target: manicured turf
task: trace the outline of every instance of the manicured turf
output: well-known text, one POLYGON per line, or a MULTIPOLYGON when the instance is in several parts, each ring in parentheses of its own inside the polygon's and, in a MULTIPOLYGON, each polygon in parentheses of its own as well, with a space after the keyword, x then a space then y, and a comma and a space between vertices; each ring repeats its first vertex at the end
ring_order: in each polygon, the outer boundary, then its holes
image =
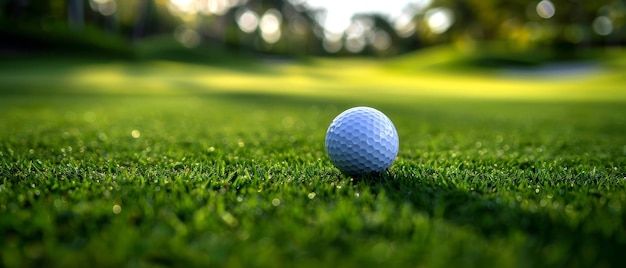
POLYGON ((308 64, 282 63, 239 70, 169 62, 130 63, 39 59, 0 65, 0 238, 0 267, 41 266, 52 267, 95 266, 367 267, 371 266, 586 267, 619 266, 626 248, 626 81, 619 69, 605 69, 574 77, 524 77, 475 72, 456 74, 411 70, 404 61, 381 63, 358 60, 350 62, 318 61, 308 64), (384 112, 393 120, 400 135, 400 150, 396 163, 380 177, 348 178, 332 167, 324 151, 324 134, 332 119, 343 110, 356 105, 372 106, 384 112))

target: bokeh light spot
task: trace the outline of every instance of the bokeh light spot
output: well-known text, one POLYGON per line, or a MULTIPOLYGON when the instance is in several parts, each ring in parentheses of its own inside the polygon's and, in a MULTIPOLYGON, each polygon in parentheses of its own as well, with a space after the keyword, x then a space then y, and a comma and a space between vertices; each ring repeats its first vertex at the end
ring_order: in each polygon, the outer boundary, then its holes
POLYGON ((132 130, 131 132, 131 136, 136 139, 137 137, 138 139, 141 135, 141 134, 138 130, 132 130))
POLYGON ((207 5, 208 12, 218 15, 224 15, 230 8, 230 2, 227 0, 208 0, 207 5))
POLYGON ((362 36, 371 26, 367 25, 363 20, 357 20, 352 22, 345 32, 348 38, 357 38, 362 36))
POLYGON ((593 20, 592 27, 595 33, 599 35, 604 36, 610 35, 613 31, 613 24, 610 18, 606 16, 600 16, 593 20))
POLYGON ((428 26, 433 33, 438 34, 444 33, 446 31, 453 25, 454 21, 454 16, 451 10, 444 8, 435 8, 427 11, 425 15, 426 21, 428 26))
POLYGON ((323 48, 329 53, 335 53, 339 52, 342 48, 343 46, 342 41, 341 39, 337 39, 325 37, 323 41, 323 48))
POLYGON ((536 11, 537 13, 541 18, 548 19, 554 16, 556 11, 554 4, 551 1, 547 0, 543 0, 538 3, 536 7, 536 11))
POLYGON ((175 33, 175 37, 177 41, 178 41, 184 46, 188 48, 193 48, 198 46, 200 42, 201 39, 199 34, 194 30, 184 26, 181 26, 176 29, 175 33))
POLYGON ((373 44, 374 48, 380 51, 382 51, 386 50, 390 47, 391 43, 391 39, 389 35, 386 31, 382 30, 377 30, 374 36, 373 44))
POLYGON ((120 205, 114 205, 112 208, 112 210, 114 214, 118 214, 121 213, 122 209, 120 205))
POLYGON ((195 0, 170 0, 168 4, 168 8, 171 12, 175 14, 178 13, 182 13, 193 14, 197 13, 199 6, 195 0))
POLYGON ((309 26, 308 23, 304 17, 297 15, 290 19, 289 27, 291 32, 297 35, 305 35, 309 26))
POLYGON ((117 9, 117 2, 114 0, 91 0, 89 3, 91 8, 95 11, 96 11, 102 15, 106 16, 110 16, 116 13, 117 9))
POLYGON ((346 38, 346 42, 345 46, 348 51, 352 53, 358 53, 362 51, 365 47, 366 43, 365 39, 361 36, 357 37, 351 37, 347 39, 346 38))
POLYGON ((261 35, 264 41, 271 44, 276 42, 280 39, 281 35, 281 31, 280 29, 282 17, 281 13, 275 9, 268 9, 263 15, 260 22, 261 35))
POLYGON ((259 24, 259 19, 258 15, 254 11, 247 9, 245 11, 241 12, 237 19, 237 23, 239 27, 243 32, 250 33, 254 32, 257 28, 259 24))
POLYGON ((403 14, 395 20, 393 26, 399 36, 405 38, 410 36, 414 33, 416 28, 414 23, 413 22, 413 17, 407 14, 403 14))

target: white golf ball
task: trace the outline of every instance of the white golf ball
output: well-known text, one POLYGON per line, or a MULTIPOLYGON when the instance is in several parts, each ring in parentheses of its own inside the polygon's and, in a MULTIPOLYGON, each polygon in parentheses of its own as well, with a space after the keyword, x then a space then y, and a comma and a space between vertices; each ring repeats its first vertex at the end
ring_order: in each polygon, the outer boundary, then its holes
POLYGON ((399 141, 397 132, 391 120, 383 113, 375 109, 368 107, 354 107, 343 112, 334 119, 327 130, 325 143, 326 149, 330 159, 334 166, 344 173, 350 175, 357 175, 371 173, 379 173, 389 168, 394 161, 397 155, 399 147, 399 141))

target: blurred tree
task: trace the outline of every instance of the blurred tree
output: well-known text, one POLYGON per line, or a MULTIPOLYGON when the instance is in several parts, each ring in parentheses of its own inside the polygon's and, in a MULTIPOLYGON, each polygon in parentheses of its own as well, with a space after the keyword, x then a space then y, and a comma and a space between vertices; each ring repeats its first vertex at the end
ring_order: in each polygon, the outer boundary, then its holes
POLYGON ((387 17, 376 13, 369 13, 365 14, 357 14, 353 17, 353 21, 367 21, 367 24, 371 24, 365 29, 363 34, 366 35, 367 44, 364 50, 360 54, 364 55, 385 56, 391 56, 406 52, 410 49, 411 45, 417 44, 411 41, 419 40, 417 38, 407 39, 401 38, 391 24, 387 17))
MULTIPOLYGON (((19 22, 17 21, 26 22, 30 22, 40 20, 44 15, 48 15, 50 12, 50 3, 47 1, 14 0, 4 0, 0 2, 0 7, 3 11, 0 11, 0 19, 8 21, 19 22)), ((50 0, 53 1, 63 1, 61 0, 50 0)))
MULTIPOLYGON (((617 6, 624 6, 625 0, 599 1, 565 0, 539 1, 515 0, 434 0, 430 7, 446 7, 454 12, 455 23, 446 34, 455 39, 463 38, 481 42, 503 42, 506 48, 527 49, 534 46, 549 47, 562 47, 566 44, 586 44, 593 41, 592 26, 593 20, 604 10, 622 10, 617 6)), ((620 16, 616 15, 611 20, 616 26, 620 16)), ((614 13, 622 14, 625 12, 618 11, 614 13)), ((617 37, 623 41, 624 36, 617 37)), ((427 37, 430 33, 424 33, 427 37)), ((433 40, 432 36, 428 39, 433 40)))
POLYGON ((301 56, 320 53, 323 49, 321 47, 321 40, 316 35, 316 30, 321 32, 321 27, 316 20, 314 11, 306 9, 301 6, 294 6, 291 2, 285 1, 282 8, 282 14, 284 14, 285 20, 285 37, 289 54, 296 56, 301 56))
MULTIPOLYGON (((14 37, 35 36, 45 33, 46 38, 66 35, 63 31, 74 32, 74 38, 80 40, 116 37, 136 41, 152 35, 176 33, 177 39, 192 47, 204 41, 252 51, 295 56, 327 54, 322 46, 324 32, 318 20, 319 10, 308 9, 303 0, 87 0, 0 0, 0 34, 14 37), (237 22, 245 10, 249 10, 250 28, 243 30, 237 22), (79 35, 88 29, 93 34, 79 35)), ((388 18, 378 14, 360 14, 354 18, 366 24, 367 34, 358 36, 350 32, 344 38, 344 51, 337 55, 359 53, 366 55, 385 56, 403 53, 425 46, 443 43, 452 43, 461 48, 520 52, 536 50, 552 50, 563 54, 589 47, 611 45, 626 45, 626 0, 585 1, 577 0, 433 0, 428 8, 410 14, 414 19, 403 18, 402 30, 388 18)))
POLYGON ((202 12, 202 11, 182 13, 178 15, 178 23, 184 28, 199 34, 201 42, 209 42, 219 45, 223 44, 229 47, 236 48, 242 51, 259 51, 264 53, 300 56, 315 54, 321 52, 321 41, 315 33, 320 27, 315 18, 315 13, 303 7, 294 5, 291 1, 283 0, 265 0, 263 1, 233 1, 234 5, 227 6, 221 12, 202 12), (253 29, 242 29, 238 20, 245 14, 252 24, 253 29), (269 20, 264 22, 265 16, 273 17, 269 20), (271 28, 272 33, 262 33, 271 28))

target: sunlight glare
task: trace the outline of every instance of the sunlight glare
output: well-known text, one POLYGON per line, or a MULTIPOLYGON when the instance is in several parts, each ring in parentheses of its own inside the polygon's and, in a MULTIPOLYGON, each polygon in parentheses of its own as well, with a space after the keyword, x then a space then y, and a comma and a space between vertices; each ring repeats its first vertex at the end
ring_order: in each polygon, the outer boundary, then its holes
POLYGON ((324 26, 325 30, 336 34, 340 34, 344 32, 351 24, 350 19, 344 16, 340 12, 336 12, 331 10, 332 11, 327 11, 324 19, 319 22, 324 26))
POLYGON ((230 1, 226 0, 208 0, 207 5, 208 3, 207 8, 209 12, 218 15, 224 15, 230 8, 230 1))
POLYGON ((453 25, 454 19, 453 12, 446 8, 441 7, 439 8, 434 8, 427 11, 425 15, 426 20, 428 26, 433 33, 438 34, 444 33, 446 31, 453 25))
POLYGON ((198 6, 196 1, 194 0, 170 0, 168 4, 168 7, 171 13, 176 13, 181 12, 179 13, 195 14, 198 10, 198 6))

